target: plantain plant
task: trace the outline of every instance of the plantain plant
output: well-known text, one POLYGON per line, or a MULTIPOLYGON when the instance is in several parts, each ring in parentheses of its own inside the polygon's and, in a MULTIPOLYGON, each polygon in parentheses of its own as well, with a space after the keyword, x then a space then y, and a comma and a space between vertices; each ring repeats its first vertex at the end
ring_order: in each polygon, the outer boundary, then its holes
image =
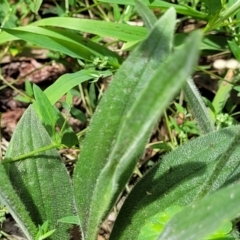
MULTIPOLYGON (((239 201, 240 193, 238 180, 240 172, 239 159, 240 127, 235 126, 215 131, 207 111, 190 77, 198 60, 202 35, 201 31, 195 31, 186 38, 181 46, 174 48, 174 31, 176 23, 176 11, 170 7, 158 21, 146 6, 138 2, 137 7, 149 30, 145 39, 141 41, 124 62, 109 50, 100 48, 97 44, 90 42, 85 46, 81 37, 70 31, 64 36, 64 30, 34 26, 30 26, 14 29, 3 29, 2 35, 6 41, 19 38, 36 43, 78 58, 87 59, 91 56, 101 57, 103 53, 108 56, 110 65, 114 67, 121 65, 103 96, 91 120, 90 125, 81 147, 81 151, 71 179, 56 149, 63 146, 75 144, 76 136, 53 105, 61 96, 80 83, 91 79, 96 72, 90 70, 86 70, 62 76, 43 93, 37 86, 33 86, 35 101, 24 113, 13 135, 4 159, 0 165, 0 200, 8 209, 28 239, 69 239, 71 225, 63 223, 63 219, 72 219, 67 221, 79 225, 83 239, 95 240, 101 224, 110 212, 129 180, 139 159, 143 153, 154 126, 163 112, 179 90, 184 89, 191 107, 200 109, 203 115, 196 117, 204 135, 185 144, 166 155, 136 184, 124 203, 116 220, 110 239, 213 239, 213 235, 227 239, 233 239, 237 234, 236 226, 230 222, 238 217, 240 210, 239 201), (37 35, 44 37, 47 42, 43 43, 38 39, 32 37, 37 35), (161 220, 165 213, 171 221, 161 220), (62 129, 59 133, 55 129, 56 125, 62 129), (227 224, 227 230, 221 231, 227 224)), ((110 75, 105 70, 101 74, 110 75)), ((72 97, 67 95, 68 100, 72 97)))

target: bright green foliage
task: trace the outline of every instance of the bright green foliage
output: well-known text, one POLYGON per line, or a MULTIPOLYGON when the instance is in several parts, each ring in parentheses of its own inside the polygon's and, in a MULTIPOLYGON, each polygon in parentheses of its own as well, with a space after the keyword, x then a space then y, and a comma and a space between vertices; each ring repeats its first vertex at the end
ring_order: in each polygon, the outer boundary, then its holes
POLYGON ((0 44, 5 42, 14 40, 21 39, 25 40, 37 45, 54 51, 58 51, 62 53, 66 54, 74 58, 79 58, 90 61, 93 58, 97 56, 101 58, 105 57, 109 57, 109 63, 114 67, 118 67, 121 59, 117 54, 98 44, 90 40, 84 38, 78 34, 70 31, 48 27, 48 28, 41 27, 28 25, 29 26, 7 29, 6 27, 3 32, 0 33, 0 44))
POLYGON ((37 234, 35 238, 35 240, 42 240, 50 237, 56 230, 57 229, 50 230, 48 229, 49 225, 49 222, 47 221, 45 221, 42 226, 39 226, 39 229, 37 234))
POLYGON ((93 79, 97 77, 106 77, 111 75, 111 71, 97 71, 89 69, 85 69, 75 73, 71 73, 65 74, 60 77, 51 85, 44 91, 49 100, 52 105, 56 103, 60 98, 70 90, 76 86, 86 81, 93 79))
MULTIPOLYGON (((235 184, 220 190, 213 194, 204 198, 199 201, 193 203, 186 207, 180 212, 173 217, 159 237, 158 240, 164 240, 168 239, 175 240, 183 239, 194 240, 204 238, 213 233, 215 229, 223 224, 225 224, 227 219, 231 219, 235 218, 239 216, 240 207, 239 203, 240 193, 240 183, 235 184)), ((233 237, 229 236, 222 237, 220 232, 220 237, 217 233, 215 236, 213 234, 211 239, 234 239, 233 237)), ((223 233, 227 233, 231 230, 230 225, 226 224, 225 227, 225 231, 223 228, 223 233)))
POLYGON ((137 239, 138 240, 156 240, 159 235, 160 231, 161 233, 167 223, 175 214, 181 210, 181 207, 179 206, 171 206, 162 212, 160 212, 158 213, 146 220, 146 224, 142 227, 139 235, 137 239))
POLYGON ((38 26, 57 26, 61 25, 61 27, 78 31, 91 33, 94 34, 105 37, 107 36, 111 37, 115 37, 115 38, 120 40, 127 41, 141 40, 145 37, 147 33, 145 28, 141 27, 132 26, 125 24, 109 22, 96 20, 86 19, 75 18, 71 18, 55 17, 56 18, 51 18, 43 19, 33 23, 33 25, 38 26), (97 28, 95 27, 98 26, 97 28))
MULTIPOLYGON (((174 205, 167 208, 162 212, 158 213, 146 220, 146 224, 141 228, 141 231, 138 237, 138 240, 157 240, 159 235, 167 224, 169 220, 179 212, 180 212, 182 208, 180 206, 174 205)), ((219 229, 208 237, 204 238, 204 239, 208 240, 221 239, 232 239, 234 238, 227 234, 232 231, 232 223, 229 221, 223 223, 219 229)), ((183 220, 179 219, 180 223, 183 220)))

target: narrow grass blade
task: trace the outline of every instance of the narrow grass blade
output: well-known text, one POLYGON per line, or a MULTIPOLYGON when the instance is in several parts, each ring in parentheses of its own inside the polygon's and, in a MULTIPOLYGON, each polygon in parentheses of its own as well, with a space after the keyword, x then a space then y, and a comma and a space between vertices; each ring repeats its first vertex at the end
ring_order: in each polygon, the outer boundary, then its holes
POLYGON ((111 73, 107 71, 101 71, 103 72, 92 70, 80 70, 80 71, 73 73, 69 73, 65 74, 60 77, 51 85, 47 88, 44 92, 48 98, 51 103, 51 104, 55 104, 60 98, 70 90, 79 84, 92 79, 97 75, 94 74, 102 74, 103 76, 107 75, 108 77, 111 73))
MULTIPOLYGON (((4 28, 2 30, 18 38, 32 43, 45 48, 56 51, 66 54, 75 58, 79 58, 87 60, 91 60, 92 58, 97 56, 102 58, 107 56, 109 59, 109 63, 116 67, 118 66, 118 62, 121 61, 119 56, 105 47, 84 38, 78 34, 71 31, 55 28, 50 27, 46 28, 34 26, 28 26, 11 29, 4 28)), ((1 32, 0 35, 1 38, 1 32)))
MULTIPOLYGON (((203 239, 208 236, 224 223, 227 221, 233 220, 234 218, 239 217, 240 207, 239 203, 240 195, 240 183, 238 183, 225 188, 224 188, 211 195, 204 198, 199 201, 193 203, 189 206, 185 207, 182 211, 174 216, 167 225, 160 236, 159 236, 158 240, 165 240, 169 239, 174 240, 185 239, 192 240, 199 239, 203 239)), ((227 238, 221 238, 224 239, 229 239, 227 238)))
MULTIPOLYGON (((138 182, 127 198, 118 216, 110 239, 115 240, 136 239, 140 232, 141 227, 145 225, 145 219, 149 218, 159 212, 161 212, 173 205, 185 206, 193 201, 198 193, 201 186, 213 172, 219 159, 228 151, 229 145, 236 135, 240 130, 239 125, 234 127, 226 128, 216 132, 212 132, 187 143, 166 155, 138 182)), ((228 162, 214 181, 207 193, 211 193, 222 187, 232 183, 239 179, 240 169, 239 160, 240 148, 238 145, 229 155, 228 162)), ((187 238, 178 238, 181 239, 189 239, 187 238)))
MULTIPOLYGON (((231 80, 221 82, 212 102, 212 104, 215 110, 216 114, 220 114, 222 112, 225 105, 227 101, 230 96, 230 93, 234 86, 234 78, 231 78, 231 80)), ((215 119, 215 116, 212 117, 215 119)))
POLYGON ((192 79, 189 79, 186 84, 184 88, 184 93, 187 99, 190 109, 197 121, 201 131, 204 134, 215 130, 214 124, 200 94, 192 79))
MULTIPOLYGON (((49 229, 53 229, 58 228, 51 239, 69 239, 69 226, 58 223, 57 220, 66 216, 74 215, 73 194, 71 182, 66 169, 60 157, 55 149, 53 149, 36 153, 21 160, 4 164, 8 170, 10 179, 14 188, 16 189, 21 200, 24 204, 33 222, 37 225, 42 225, 47 219, 49 222, 49 229)), ((52 144, 51 140, 45 129, 41 124, 31 106, 25 112, 18 125, 13 135, 4 160, 10 160, 38 149, 48 146, 52 144)))
POLYGON ((67 17, 55 17, 43 19, 33 23, 32 25, 37 26, 60 26, 63 28, 84 32, 95 34, 104 37, 112 37, 124 41, 130 41, 141 40, 146 37, 147 33, 146 29, 142 27, 133 26, 121 23, 108 22, 104 21, 88 19, 73 18, 67 17))
POLYGON ((144 4, 141 1, 137 0, 135 1, 136 5, 136 9, 139 14, 142 18, 145 25, 147 29, 152 29, 152 28, 156 22, 157 20, 155 16, 151 10, 144 4))
POLYGON ((5 170, 2 164, 0 164, 0 202, 5 205, 12 216, 17 223, 21 230, 24 234, 29 240, 34 239, 37 233, 37 229, 30 217, 28 212, 13 187, 8 176, 7 175, 5 170))
MULTIPOLYGON (((192 17, 201 19, 206 20, 208 19, 208 15, 204 13, 194 10, 194 9, 184 5, 168 3, 168 2, 160 0, 155 0, 151 2, 152 1, 146 0, 141 0, 142 3, 148 6, 162 8, 160 9, 166 10, 172 7, 176 10, 176 12, 187 16, 191 16, 192 17)), ((135 5, 135 0, 98 0, 101 2, 111 3, 129 5, 135 5)))

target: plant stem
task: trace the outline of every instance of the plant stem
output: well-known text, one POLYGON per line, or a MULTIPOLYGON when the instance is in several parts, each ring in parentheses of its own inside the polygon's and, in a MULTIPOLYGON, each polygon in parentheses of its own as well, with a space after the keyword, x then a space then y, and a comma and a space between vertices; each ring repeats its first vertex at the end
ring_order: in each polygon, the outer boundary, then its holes
POLYGON ((32 156, 38 153, 39 153, 55 148, 62 146, 61 144, 54 144, 56 143, 40 148, 37 149, 32 151, 25 154, 19 155, 19 156, 7 159, 4 159, 3 163, 18 161, 32 156))

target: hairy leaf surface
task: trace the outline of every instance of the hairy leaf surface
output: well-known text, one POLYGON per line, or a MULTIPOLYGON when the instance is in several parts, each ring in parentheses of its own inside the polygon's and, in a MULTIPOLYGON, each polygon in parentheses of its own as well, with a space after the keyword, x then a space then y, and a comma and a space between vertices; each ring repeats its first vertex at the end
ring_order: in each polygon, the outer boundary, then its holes
MULTIPOLYGON (((68 239, 69 235, 68 228, 70 227, 63 224, 57 223, 57 220, 66 216, 73 215, 74 208, 73 205, 73 196, 72 185, 66 169, 59 155, 55 149, 45 151, 15 162, 6 163, 6 168, 13 186, 16 190, 21 200, 24 204, 29 213, 32 220, 36 225, 42 225, 44 221, 49 220, 49 229, 57 228, 57 231, 53 235, 53 239, 68 239)), ((26 154, 35 150, 41 148, 51 145, 51 140, 45 129, 40 122, 36 114, 30 106, 25 112, 20 121, 13 135, 4 160, 10 160, 20 155, 26 154)))
MULTIPOLYGON (((199 192, 200 188, 205 181, 212 173, 215 168, 216 164, 220 158, 227 150, 231 141, 240 130, 240 126, 236 126, 213 132, 189 142, 173 151, 165 156, 138 182, 126 200, 119 214, 112 233, 111 239, 136 239, 139 233, 140 229, 145 223, 144 219, 154 215, 158 212, 162 211, 172 205, 178 205, 183 206, 191 203, 199 192)), ((209 193, 214 191, 239 179, 240 171, 239 157, 240 147, 236 147, 230 154, 230 158, 219 176, 217 177, 209 191, 209 193)))

